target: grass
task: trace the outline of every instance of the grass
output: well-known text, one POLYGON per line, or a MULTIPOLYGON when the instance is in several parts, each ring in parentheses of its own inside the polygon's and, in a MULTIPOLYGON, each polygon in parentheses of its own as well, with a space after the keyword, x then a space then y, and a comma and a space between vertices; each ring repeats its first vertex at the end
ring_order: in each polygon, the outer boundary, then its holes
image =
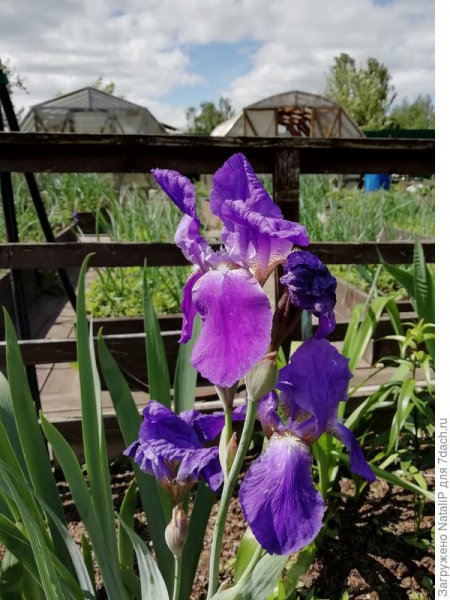
MULTIPOLYGON (((180 212, 161 191, 155 191, 150 198, 141 190, 122 188, 119 195, 108 199, 97 212, 97 220, 99 228, 106 232, 112 240, 128 242, 173 242, 173 238, 180 219, 180 212)), ((138 267, 118 268, 97 269, 98 277, 91 285, 87 293, 87 310, 96 317, 121 316, 142 316, 143 307, 142 286, 142 269, 138 267)), ((183 287, 190 271, 188 267, 173 267, 151 268, 147 267, 147 277, 155 309, 159 313, 179 313, 183 287)))
MULTIPOLYGON (((98 207, 115 197, 116 192, 111 178, 99 175, 83 174, 43 174, 38 176, 38 181, 47 215, 54 232, 57 233, 73 222, 73 212, 90 211, 95 213, 98 207)), ((38 242, 45 240, 24 178, 21 174, 13 174, 13 183, 19 238, 23 242, 38 242)), ((4 219, 0 217, 0 243, 6 243, 6 237, 4 219)))
MULTIPOLYGON (((403 183, 396 184, 389 190, 383 190, 367 194, 362 190, 345 188, 340 185, 333 185, 330 178, 325 176, 305 176, 300 179, 300 220, 307 228, 311 241, 383 241, 399 239, 399 230, 404 234, 401 239, 412 239, 417 235, 434 238, 435 224, 434 181, 430 181, 414 192, 407 191, 403 183)), ((329 270, 336 276, 361 289, 374 295, 386 294, 397 300, 405 298, 407 294, 390 275, 376 265, 332 265, 329 270)))

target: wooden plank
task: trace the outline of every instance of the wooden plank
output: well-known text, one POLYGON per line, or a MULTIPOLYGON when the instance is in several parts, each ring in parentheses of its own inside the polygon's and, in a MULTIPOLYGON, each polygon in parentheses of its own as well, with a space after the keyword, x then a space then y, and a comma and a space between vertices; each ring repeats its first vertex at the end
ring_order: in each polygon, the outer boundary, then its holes
POLYGON ((300 165, 300 157, 299 152, 294 149, 285 149, 276 151, 275 167, 273 185, 274 202, 280 207, 284 217, 288 220, 295 222, 299 221, 300 165))
MULTIPOLYGON (((9 269, 33 269, 63 267, 67 268, 80 267, 87 253, 95 253, 89 263, 91 267, 130 266, 143 266, 146 259, 148 266, 180 266, 189 264, 177 246, 167 243, 92 242, 71 242, 52 244, 41 243, 13 244, 0 244, 0 268, 9 269)), ((385 261, 398 264, 412 263, 414 250, 414 242, 395 241, 382 243, 368 242, 364 243, 350 242, 316 242, 309 245, 308 250, 316 254, 325 264, 379 264, 381 255, 385 261)), ((426 261, 434 264, 435 256, 434 242, 423 242, 426 261)), ((213 245, 213 249, 219 249, 220 245, 213 245)))
MULTIPOLYGON (((23 340, 19 342, 24 362, 27 365, 37 364, 64 363, 76 361, 76 339, 64 339, 23 340)), ((136 356, 145 356, 145 336, 142 332, 132 334, 108 335, 104 337, 108 347, 118 360, 129 360, 136 356)), ((169 363, 174 365, 178 352, 178 342, 180 335, 180 331, 163 331, 162 335, 169 363)), ((374 336, 377 338, 394 333, 389 317, 381 317, 374 336)), ((327 337, 331 342, 343 340, 348 326, 348 322, 337 323, 335 330, 327 337)), ((6 365, 6 353, 5 342, 0 342, 0 368, 6 365)), ((414 313, 403 313, 401 317, 405 322, 414 318, 414 313)), ((298 339, 295 331, 286 343, 287 344, 298 339)))
POLYGON ((148 135, 11 133, 0 133, 0 171, 21 172, 97 172, 120 173, 134 172, 147 173, 153 167, 176 169, 184 173, 213 173, 234 153, 243 151, 257 173, 274 173, 277 150, 292 149, 298 151, 303 173, 363 174, 368 173, 434 174, 434 140, 415 140, 368 138, 347 139, 341 138, 279 138, 186 136, 154 136, 148 135))

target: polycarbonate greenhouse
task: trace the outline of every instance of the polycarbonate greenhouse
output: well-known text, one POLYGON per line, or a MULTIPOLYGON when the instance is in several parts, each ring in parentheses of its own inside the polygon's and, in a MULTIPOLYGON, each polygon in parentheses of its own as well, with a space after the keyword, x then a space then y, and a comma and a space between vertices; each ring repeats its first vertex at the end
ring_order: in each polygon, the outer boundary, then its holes
POLYGON ((21 124, 22 131, 27 132, 83 133, 96 134, 106 133, 125 134, 148 134, 163 135, 168 133, 166 128, 171 129, 158 121, 147 108, 141 106, 91 87, 87 87, 33 106, 26 115, 21 124))
POLYGON ((269 97, 246 107, 226 121, 219 124, 212 132, 211 136, 248 136, 253 137, 274 136, 320 138, 344 138, 365 137, 362 132, 340 105, 319 95, 296 91, 292 91, 269 97))

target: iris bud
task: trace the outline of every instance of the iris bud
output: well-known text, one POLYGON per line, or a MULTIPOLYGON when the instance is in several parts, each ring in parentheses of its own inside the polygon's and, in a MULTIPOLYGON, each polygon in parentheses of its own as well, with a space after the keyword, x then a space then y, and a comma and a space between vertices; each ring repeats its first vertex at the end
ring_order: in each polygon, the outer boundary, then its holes
POLYGON ((233 404, 234 400, 237 390, 239 382, 236 382, 232 387, 228 388, 216 385, 216 390, 219 397, 221 401, 225 411, 229 411, 233 408, 233 404))
POLYGON ((165 539, 167 545, 176 559, 182 558, 181 557, 188 530, 188 520, 181 504, 177 504, 173 509, 172 514, 172 518, 165 530, 165 539))
POLYGON ((276 352, 271 352, 265 356, 262 360, 255 364, 249 373, 245 377, 245 382, 249 400, 253 401, 257 401, 274 389, 275 386, 278 380, 278 369, 276 361, 276 352))
POLYGON ((228 471, 229 472, 234 461, 237 451, 237 439, 236 432, 233 432, 232 436, 229 442, 227 447, 226 458, 226 463, 228 471))

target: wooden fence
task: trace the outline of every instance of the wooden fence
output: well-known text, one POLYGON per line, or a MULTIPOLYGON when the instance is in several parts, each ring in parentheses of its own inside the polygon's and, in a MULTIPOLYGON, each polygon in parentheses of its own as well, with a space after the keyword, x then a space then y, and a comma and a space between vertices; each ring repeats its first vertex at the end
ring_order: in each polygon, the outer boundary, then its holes
MULTIPOLYGON (((69 172, 146 173, 153 167, 176 169, 185 174, 212 173, 235 152, 244 152, 257 173, 273 174, 273 196, 286 218, 295 221, 299 219, 299 187, 301 174, 325 173, 339 174, 392 173, 415 175, 434 174, 434 140, 370 139, 227 138, 183 136, 157 136, 0 133, 0 172, 69 172)), ((179 249, 172 244, 62 242, 54 244, 0 244, 0 269, 27 269, 79 267, 87 253, 95 252, 90 266, 143 266, 145 259, 149 266, 174 266, 187 264, 179 249)), ((413 242, 360 243, 324 242, 315 241, 308 248, 328 264, 378 264, 381 258, 392 263, 412 263, 413 242)), ((23 340, 19 342, 27 365, 72 361, 76 359, 75 340, 23 340)), ((131 328, 127 333, 107 335, 106 342, 118 360, 127 362, 145 349, 142 330, 135 331, 136 320, 122 319, 124 332, 128 322, 131 328)), ((170 373, 174 372, 180 324, 176 319, 161 320, 169 362, 170 373)), ((383 317, 376 331, 377 338, 392 331, 388 319, 383 317)), ((330 338, 335 341, 343 339, 347 324, 340 322, 330 338)), ((425 242, 424 247, 427 262, 434 262, 434 243, 425 242)), ((5 365, 5 346, 0 343, 0 366, 5 365)))

